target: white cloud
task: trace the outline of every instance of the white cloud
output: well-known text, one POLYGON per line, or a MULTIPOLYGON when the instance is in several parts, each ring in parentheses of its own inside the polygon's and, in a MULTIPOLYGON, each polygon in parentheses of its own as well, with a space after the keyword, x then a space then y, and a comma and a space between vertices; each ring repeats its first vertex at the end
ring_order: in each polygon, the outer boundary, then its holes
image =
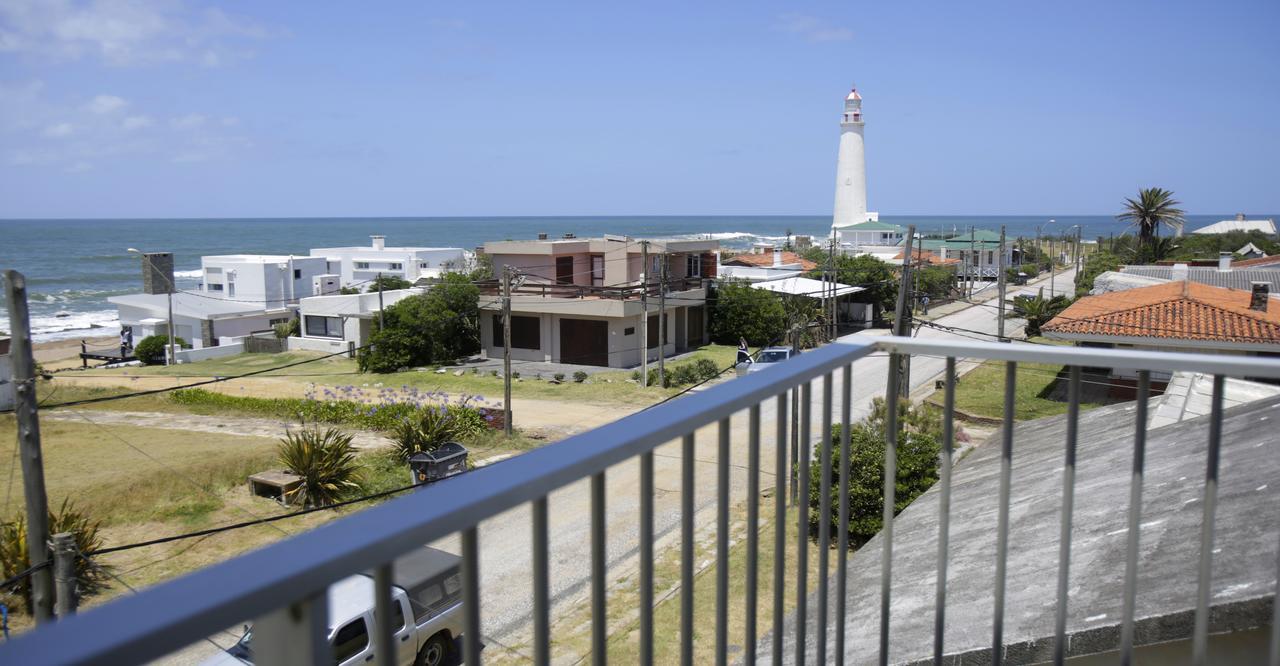
POLYGON ((23 53, 56 60, 96 58, 113 65, 133 65, 159 62, 192 61, 215 65, 225 60, 228 44, 264 39, 270 36, 269 31, 253 22, 212 9, 196 12, 182 0, 3 0, 0 4, 0 52, 23 53))
POLYGON ((91 100, 87 106, 88 110, 95 114, 108 114, 119 110, 126 106, 127 102, 118 96, 102 94, 95 97, 91 100))
POLYGON ((169 124, 176 129, 195 129, 204 125, 207 119, 204 115, 196 113, 191 113, 184 116, 172 119, 169 124))
POLYGON ((76 129, 72 124, 63 122, 46 127, 43 132, 44 136, 52 138, 63 138, 71 135, 76 129))
POLYGON ((126 117, 121 123, 121 127, 126 130, 137 130, 149 127, 153 124, 153 120, 148 116, 140 115, 126 117))
POLYGON ((834 25, 822 19, 806 15, 790 13, 779 16, 775 25, 776 29, 798 36, 810 42, 824 42, 847 41, 853 39, 854 35, 852 30, 842 26, 834 25))

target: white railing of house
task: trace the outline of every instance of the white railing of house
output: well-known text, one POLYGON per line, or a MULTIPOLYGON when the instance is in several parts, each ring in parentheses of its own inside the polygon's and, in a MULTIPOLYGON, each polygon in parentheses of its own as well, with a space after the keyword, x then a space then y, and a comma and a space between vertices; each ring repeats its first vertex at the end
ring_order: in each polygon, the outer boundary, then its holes
MULTIPOLYGON (((1076 437, 1081 367, 1129 368, 1138 371, 1133 490, 1130 495, 1121 654, 1126 661, 1132 655, 1146 408, 1151 372, 1186 370, 1216 375, 1205 484, 1193 643, 1196 662, 1204 664, 1209 630, 1210 588, 1224 376, 1280 377, 1280 361, 1249 357, 1179 354, 890 337, 832 344, 804 354, 773 369, 730 381, 524 454, 515 462, 480 469, 61 621, 0 646, 0 664, 139 663, 162 656, 248 618, 258 618, 253 647, 264 663, 333 663, 328 651, 325 592, 329 585, 352 574, 373 570, 379 608, 390 608, 390 562, 421 545, 460 532, 462 539, 465 662, 480 663, 479 522, 518 506, 532 504, 534 662, 550 662, 548 494, 575 481, 590 478, 590 576, 592 660, 601 664, 606 659, 606 468, 638 457, 640 462, 638 637, 641 663, 652 663, 654 640, 678 640, 654 635, 654 448, 681 438, 681 662, 693 660, 694 502, 694 432, 702 426, 718 423, 718 475, 714 491, 717 501, 715 654, 718 664, 728 660, 729 418, 748 411, 748 497, 759 496, 762 405, 777 402, 776 479, 808 498, 810 464, 829 472, 835 445, 847 461, 849 441, 832 442, 833 410, 848 424, 854 363, 877 351, 897 356, 924 355, 946 357, 943 459, 940 475, 939 582, 946 579, 956 358, 1006 361, 995 587, 993 662, 1001 661, 1008 542, 1015 374, 1019 362, 1050 363, 1069 366, 1069 421, 1056 606, 1056 660, 1071 655, 1064 637, 1076 437), (820 456, 799 455, 797 475, 787 477, 787 405, 792 391, 800 391, 799 443, 808 452, 810 442, 821 443, 820 456), (820 433, 813 434, 813 382, 820 379, 820 433), (833 383, 838 372, 843 384, 841 405, 833 404, 833 383)), ((821 566, 816 588, 807 584, 803 565, 797 570, 794 655, 783 655, 784 607, 783 566, 774 566, 772 645, 769 654, 756 654, 758 503, 748 502, 744 653, 733 659, 804 662, 807 654, 825 655, 828 625, 834 629, 834 654, 843 655, 845 607, 838 592, 833 617, 828 617, 827 566, 821 566), (816 591, 816 636, 805 637, 808 590, 816 591)), ((898 372, 889 372, 887 410, 879 661, 886 664, 890 620, 898 372)), ((838 553, 837 581, 844 579, 848 513, 847 494, 840 492, 838 550, 831 551, 830 521, 819 520, 818 557, 838 553)), ((375 652, 388 664, 394 654, 389 613, 376 613, 375 652)), ((941 659, 947 590, 937 586, 935 656, 941 659)), ((808 515, 797 511, 799 558, 808 558, 808 515)), ((775 518, 783 525, 788 494, 781 486, 775 494, 775 518)), ((830 472, 822 474, 821 512, 830 513, 830 472)), ((776 529, 774 562, 782 562, 786 529, 776 529)))

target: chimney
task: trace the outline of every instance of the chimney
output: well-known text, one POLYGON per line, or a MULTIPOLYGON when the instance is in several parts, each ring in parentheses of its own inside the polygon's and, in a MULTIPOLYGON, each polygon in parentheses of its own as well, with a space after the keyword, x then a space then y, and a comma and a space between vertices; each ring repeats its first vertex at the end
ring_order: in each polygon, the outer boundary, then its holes
POLYGON ((782 258, 783 260, 782 253, 776 247, 767 248, 769 251, 772 255, 772 264, 774 268, 781 267, 783 263, 782 258))
POLYGON ((1232 253, 1228 252, 1220 252, 1218 267, 1219 272, 1230 272, 1231 270, 1232 253))
POLYGON ((1235 217, 1236 221, 1245 221, 1246 217, 1245 213, 1237 213, 1235 217))
POLYGON ((548 234, 544 232, 542 232, 537 234, 537 240, 544 241, 548 239, 548 234))
POLYGON ((947 249, 945 245, 941 245, 940 248, 940 262, 945 262, 947 259, 947 249))
POLYGON ((1187 263, 1175 263, 1171 270, 1171 280, 1176 281, 1187 281, 1189 278, 1189 268, 1187 263))
POLYGON ((162 294, 169 293, 171 287, 177 291, 174 281, 174 259, 171 253, 163 252, 143 253, 142 269, 143 273, 143 292, 147 294, 162 294))
POLYGON ((1266 312, 1269 298, 1269 282, 1251 282, 1251 292, 1250 309, 1255 311, 1266 312))
POLYGON ((385 246, 385 236, 381 235, 371 235, 372 246, 373 250, 378 251, 382 251, 385 246))

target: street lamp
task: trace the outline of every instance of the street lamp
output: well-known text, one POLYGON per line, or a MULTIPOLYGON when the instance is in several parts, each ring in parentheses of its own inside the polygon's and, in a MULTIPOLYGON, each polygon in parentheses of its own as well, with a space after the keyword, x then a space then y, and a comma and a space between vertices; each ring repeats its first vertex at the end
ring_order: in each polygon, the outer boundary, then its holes
MULTIPOLYGON (((168 351, 165 364, 167 366, 173 364, 176 360, 173 311, 172 298, 174 287, 172 278, 171 276, 166 279, 166 290, 168 310, 167 328, 168 338, 168 351)), ((151 268, 151 270, 155 270, 154 264, 149 255, 135 248, 127 248, 127 252, 139 255, 146 261, 151 268)))

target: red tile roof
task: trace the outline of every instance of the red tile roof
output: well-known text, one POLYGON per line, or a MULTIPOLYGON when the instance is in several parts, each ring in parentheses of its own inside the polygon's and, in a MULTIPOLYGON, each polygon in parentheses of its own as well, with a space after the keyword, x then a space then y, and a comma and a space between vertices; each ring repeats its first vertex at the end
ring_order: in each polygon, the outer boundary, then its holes
MULTIPOLYGON (((723 265, 733 265, 753 267, 771 267, 773 263, 773 258, 771 253, 756 254, 752 253, 741 253, 723 261, 723 265)), ((786 265, 799 263, 803 269, 807 271, 817 269, 817 264, 811 261, 805 260, 796 253, 788 251, 781 251, 782 263, 786 265)))
POLYGON ((1270 256, 1264 256, 1251 259, 1238 260, 1232 262, 1232 267, 1243 267, 1280 265, 1280 255, 1272 255, 1270 256))
POLYGON ((1041 328, 1046 333, 1078 334, 1104 336, 1146 337, 1163 339, 1253 343, 1280 343, 1280 303, 1269 297, 1269 309, 1265 312, 1250 309, 1251 292, 1217 287, 1193 282, 1177 281, 1164 284, 1083 297, 1041 328))
MULTIPOLYGON (((952 265, 961 263, 960 259, 952 257, 941 259, 938 254, 931 251, 915 249, 912 252, 914 262, 918 263, 922 261, 932 265, 952 265)), ((904 258, 905 251, 900 251, 893 259, 900 261, 904 258)))

